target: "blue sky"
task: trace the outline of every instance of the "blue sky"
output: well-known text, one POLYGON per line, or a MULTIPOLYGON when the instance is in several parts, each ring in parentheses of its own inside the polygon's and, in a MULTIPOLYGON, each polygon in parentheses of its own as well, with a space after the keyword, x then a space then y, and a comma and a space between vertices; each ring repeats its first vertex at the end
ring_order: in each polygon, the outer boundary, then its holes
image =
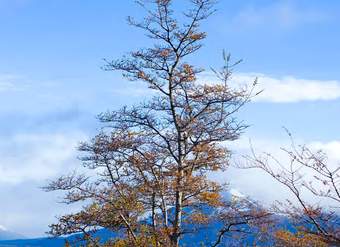
MULTIPOLYGON (((55 216, 68 209, 57 203, 59 195, 43 193, 39 188, 49 179, 78 167, 76 147, 79 141, 86 140, 101 127, 95 118, 96 114, 109 109, 118 109, 121 105, 137 102, 147 95, 142 85, 125 81, 116 73, 102 71, 103 58, 118 58, 128 51, 147 46, 149 42, 142 33, 126 24, 126 15, 141 17, 143 13, 132 0, 120 1, 102 0, 96 1, 70 0, 0 0, 0 196, 2 200, 0 207, 0 226, 30 236, 41 236, 47 229, 47 225, 53 222, 55 216)), ((234 56, 245 60, 237 69, 234 79, 235 83, 251 82, 255 76, 259 76, 259 88, 266 91, 242 110, 239 116, 251 126, 240 141, 234 145, 235 154, 247 148, 247 139, 251 138, 254 144, 263 149, 277 147, 286 143, 287 138, 281 126, 289 128, 300 140, 325 149, 336 159, 340 144, 340 73, 338 60, 340 56, 339 1, 298 0, 294 1, 244 0, 219 0, 218 12, 202 26, 209 35, 203 48, 195 59, 196 65, 218 67, 221 63, 221 52, 223 48, 234 56)), ((262 184, 256 182, 262 175, 243 173, 232 170, 217 179, 230 181, 232 187, 259 200, 268 201, 274 197, 276 186, 264 196, 262 184)), ((179 6, 184 2, 176 0, 179 6)))

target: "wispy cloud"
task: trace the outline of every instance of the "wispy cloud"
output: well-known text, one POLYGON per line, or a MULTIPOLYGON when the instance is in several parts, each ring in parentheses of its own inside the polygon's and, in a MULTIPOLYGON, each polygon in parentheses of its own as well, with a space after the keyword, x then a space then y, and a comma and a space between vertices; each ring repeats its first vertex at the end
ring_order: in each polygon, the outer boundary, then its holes
POLYGON ((14 81, 17 80, 17 77, 12 75, 0 75, 0 93, 11 91, 18 90, 19 88, 15 83, 14 81))
POLYGON ((270 26, 278 28, 289 29, 297 27, 302 25, 309 24, 313 24, 318 23, 329 20, 331 17, 330 13, 325 12, 319 9, 313 8, 308 8, 299 6, 291 2, 279 2, 281 1, 264 6, 257 6, 249 5, 241 10, 234 18, 232 22, 234 26, 236 26, 239 28, 248 28, 262 26, 270 26))

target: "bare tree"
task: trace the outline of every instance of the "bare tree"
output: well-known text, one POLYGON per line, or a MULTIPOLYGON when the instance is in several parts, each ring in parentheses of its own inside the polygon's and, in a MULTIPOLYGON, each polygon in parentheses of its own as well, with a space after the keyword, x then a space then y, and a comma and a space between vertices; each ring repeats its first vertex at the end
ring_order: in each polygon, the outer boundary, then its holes
POLYGON ((285 231, 281 229, 277 235, 279 240, 289 246, 340 246, 340 219, 339 215, 340 197, 340 166, 333 167, 329 164, 327 155, 322 150, 316 151, 309 148, 305 145, 296 145, 292 137, 291 133, 287 131, 291 141, 291 145, 290 149, 282 148, 282 152, 286 153, 289 161, 286 164, 269 153, 265 153, 261 155, 256 154, 252 147, 252 155, 247 157, 248 163, 241 168, 260 168, 277 181, 286 187, 292 194, 296 200, 287 200, 286 203, 281 202, 277 202, 274 208, 276 212, 286 215, 291 219, 295 226, 296 232, 295 234, 285 231), (305 198, 308 193, 314 196, 313 203, 305 198), (324 200, 323 206, 319 203, 324 200), (325 207, 325 203, 329 205, 329 207, 325 207))
POLYGON ((222 237, 232 232, 247 233, 242 230, 245 225, 249 227, 264 223, 268 214, 254 203, 243 204, 243 210, 223 200, 221 193, 223 186, 207 178, 207 173, 225 170, 228 166, 230 153, 224 142, 236 140, 247 126, 235 118, 235 113, 255 95, 253 91, 256 81, 249 87, 234 89, 230 84, 231 72, 237 63, 232 63, 228 54, 223 54, 225 64, 221 70, 214 70, 217 83, 202 83, 196 79, 203 70, 187 63, 186 58, 199 50, 206 33, 199 30, 200 23, 214 13, 214 0, 191 0, 191 9, 185 11, 183 18, 188 22, 179 22, 175 17, 171 0, 152 0, 151 7, 143 1, 138 3, 147 11, 147 16, 141 22, 129 17, 128 21, 131 25, 144 30, 149 38, 157 42, 153 47, 136 51, 121 59, 112 61, 106 60, 105 70, 122 71, 123 75, 131 81, 144 81, 154 96, 146 102, 130 107, 124 107, 120 110, 101 114, 99 118, 104 125, 102 131, 89 142, 81 144, 80 149, 84 154, 82 158, 85 167, 94 171, 95 176, 81 176, 74 174, 62 177, 47 186, 47 190, 66 190, 65 203, 72 203, 80 201, 90 203, 81 212, 61 217, 58 223, 51 226, 51 234, 61 235, 103 227, 119 232, 122 236, 120 242, 130 246, 178 246, 183 235, 191 233, 205 227, 215 220, 222 222, 222 228, 212 246, 222 244, 222 237), (206 207, 218 209, 215 213, 207 212, 206 207))

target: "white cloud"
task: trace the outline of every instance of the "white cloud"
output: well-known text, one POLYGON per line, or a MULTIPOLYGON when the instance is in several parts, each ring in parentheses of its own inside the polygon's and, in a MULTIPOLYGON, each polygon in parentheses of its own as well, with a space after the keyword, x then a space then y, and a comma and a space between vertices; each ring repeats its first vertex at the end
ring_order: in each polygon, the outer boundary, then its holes
MULTIPOLYGON (((230 86, 237 88, 247 85, 251 85, 257 77, 258 80, 257 91, 264 90, 252 100, 256 102, 287 103, 294 103, 304 101, 319 101, 334 100, 340 98, 340 81, 334 80, 318 80, 297 78, 293 76, 276 77, 260 73, 234 73, 230 82, 230 86)), ((136 83, 134 84, 123 84, 128 86, 123 88, 117 87, 110 91, 115 96, 124 96, 132 98, 137 98, 155 95, 155 91, 149 89, 142 83, 136 83)), ((211 84, 216 83, 217 79, 212 72, 201 73, 198 79, 198 83, 206 83, 211 84)))
POLYGON ((327 100, 332 100, 336 99, 340 97, 340 82, 333 80, 317 80, 299 79, 291 76, 287 76, 279 78, 272 77, 261 74, 235 74, 234 80, 239 83, 250 82, 256 77, 258 78, 259 88, 264 91, 253 100, 258 101, 281 103, 286 103, 304 101, 327 100))
POLYGON ((9 184, 15 184, 30 181, 41 181, 52 177, 58 174, 64 170, 71 167, 75 163, 76 153, 76 147, 78 142, 85 139, 83 133, 61 134, 19 134, 0 140, 0 183, 9 184))
POLYGON ((76 159, 79 154, 77 150, 78 143, 89 138, 82 132, 71 130, 73 131, 56 131, 49 134, 32 132, 28 134, 3 135, 0 139, 0 198, 6 198, 6 203, 1 204, 0 209, 0 231, 4 225, 11 231, 19 233, 31 237, 38 237, 48 230, 48 225, 55 222, 55 216, 64 214, 69 212, 75 208, 78 208, 82 205, 77 205, 66 207, 62 204, 56 202, 62 201, 63 193, 57 192, 46 193, 40 188, 47 184, 47 180, 52 180, 60 175, 64 175, 74 170, 81 170, 80 161, 76 159))
MULTIPOLYGON (((294 201, 295 199, 288 189, 279 183, 263 171, 259 169, 239 169, 231 166, 225 173, 213 175, 213 178, 223 183, 228 182, 233 190, 260 201, 265 205, 269 205, 276 201, 283 201, 287 199, 294 201)), ((288 135, 286 139, 268 139, 254 138, 250 143, 248 138, 244 137, 230 144, 229 147, 234 153, 233 162, 240 164, 247 161, 242 156, 250 154, 250 146, 254 148, 256 154, 259 155, 264 152, 271 154, 284 165, 289 165, 289 159, 287 154, 281 150, 281 147, 288 148, 289 150, 290 142, 288 135)), ((328 142, 323 142, 317 141, 307 142, 306 145, 313 150, 322 150, 327 154, 328 158, 327 163, 331 168, 335 168, 339 166, 340 158, 339 149, 340 151, 340 139, 328 142)), ((312 203, 316 203, 315 198, 310 192, 305 191, 304 195, 304 199, 312 203)), ((313 174, 308 170, 304 170, 303 173, 306 179, 311 178, 313 174)), ((318 201, 325 205, 332 205, 333 202, 326 199, 318 201)), ((296 139, 296 144, 305 144, 303 140, 296 139)))
MULTIPOLYGON (((327 100, 332 100, 340 98, 340 81, 334 80, 318 80, 297 78, 292 76, 275 77, 260 73, 236 73, 232 76, 231 85, 237 87, 243 85, 251 84, 258 77, 258 89, 264 91, 253 100, 259 102, 290 103, 304 101, 327 100)), ((25 104, 22 104, 22 94, 14 95, 10 98, 5 98, 5 105, 11 104, 13 109, 19 101, 19 109, 28 105, 31 112, 35 107, 34 103, 39 103, 39 107, 50 107, 52 103, 54 108, 57 101, 58 104, 66 103, 64 94, 55 94, 55 90, 61 90, 55 87, 51 81, 39 82, 34 85, 33 81, 19 76, 2 74, 0 77, 0 93, 15 92, 24 92, 25 95, 34 95, 34 101, 25 101, 25 104)), ((127 87, 124 88, 118 87, 110 91, 117 96, 143 97, 152 95, 154 92, 146 87, 143 83, 126 83, 127 87)), ((217 80, 212 73, 204 73, 199 77, 199 82, 204 83, 212 83, 217 80)), ((80 104, 86 97, 78 98, 74 96, 70 97, 66 94, 68 98, 80 104)), ((4 111, 9 108, 5 107, 4 111)))
POLYGON ((229 190, 229 194, 230 193, 232 197, 239 198, 244 198, 245 196, 245 195, 241 193, 241 192, 234 188, 232 188, 229 190))
MULTIPOLYGON (((255 102, 288 103, 295 103, 303 101, 319 101, 334 100, 340 98, 340 81, 334 80, 323 80, 303 79, 292 76, 275 77, 259 73, 234 73, 230 82, 230 86, 236 88, 252 84, 257 77, 258 80, 257 91, 264 90, 252 100, 255 102)), ((153 91, 139 85, 138 86, 121 89, 116 89, 112 92, 116 95, 120 95, 133 97, 152 96, 153 91)), ((197 83, 215 83, 217 78, 211 73, 205 73, 200 75, 197 83)))
POLYGON ((326 153, 329 159, 334 160, 340 161, 340 141, 332 141, 327 143, 319 142, 313 142, 309 145, 314 149, 317 149, 322 150, 326 153))
POLYGON ((0 226, 0 231, 7 231, 7 228, 1 225, 0 226))
MULTIPOLYGON (((236 88, 252 84, 257 77, 258 80, 257 91, 264 90, 252 100, 255 102, 289 103, 294 103, 303 101, 332 100, 340 98, 340 81, 334 80, 320 80, 302 79, 291 76, 277 77, 270 76, 258 73, 235 73, 230 80, 230 86, 236 88)), ((212 83, 217 80, 212 73, 204 73, 199 80, 202 83, 212 83)))

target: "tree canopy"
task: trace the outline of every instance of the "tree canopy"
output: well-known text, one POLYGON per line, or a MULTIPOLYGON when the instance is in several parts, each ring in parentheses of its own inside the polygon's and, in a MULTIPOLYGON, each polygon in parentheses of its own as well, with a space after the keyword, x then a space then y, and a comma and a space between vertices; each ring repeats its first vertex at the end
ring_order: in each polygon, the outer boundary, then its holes
POLYGON ((211 246, 218 246, 223 243, 224 238, 235 233, 241 239, 251 232, 261 232, 268 223, 269 214, 255 203, 248 200, 226 200, 222 195, 224 186, 208 178, 208 173, 226 170, 229 164, 230 152, 227 147, 228 142, 236 140, 247 126, 236 118, 235 113, 255 95, 253 91, 256 81, 247 87, 239 88, 231 86, 231 75, 234 67, 239 62, 231 62, 230 55, 223 53, 225 65, 219 70, 213 69, 214 81, 201 82, 200 74, 205 70, 187 62, 187 57, 196 55, 208 34, 200 30, 200 24, 214 12, 214 0, 190 0, 191 7, 184 11, 180 21, 175 17, 179 15, 172 7, 173 1, 169 0, 139 1, 140 6, 146 11, 146 17, 140 22, 129 16, 128 20, 129 24, 143 30, 155 44, 151 47, 132 52, 118 60, 107 60, 104 69, 108 71, 121 71, 124 77, 130 80, 145 82, 153 96, 139 104, 100 114, 99 118, 104 127, 92 140, 81 144, 79 148, 83 154, 81 159, 91 175, 73 173, 59 178, 48 185, 47 190, 66 190, 65 203, 83 202, 85 206, 79 212, 61 216, 56 224, 51 225, 50 234, 61 235, 82 232, 92 246, 97 246, 101 244, 88 233, 99 228, 105 228, 119 233, 119 237, 106 245, 113 246, 180 246, 183 236, 197 232, 208 227, 210 222, 219 222, 220 229, 216 234, 216 239, 206 245, 211 246))

